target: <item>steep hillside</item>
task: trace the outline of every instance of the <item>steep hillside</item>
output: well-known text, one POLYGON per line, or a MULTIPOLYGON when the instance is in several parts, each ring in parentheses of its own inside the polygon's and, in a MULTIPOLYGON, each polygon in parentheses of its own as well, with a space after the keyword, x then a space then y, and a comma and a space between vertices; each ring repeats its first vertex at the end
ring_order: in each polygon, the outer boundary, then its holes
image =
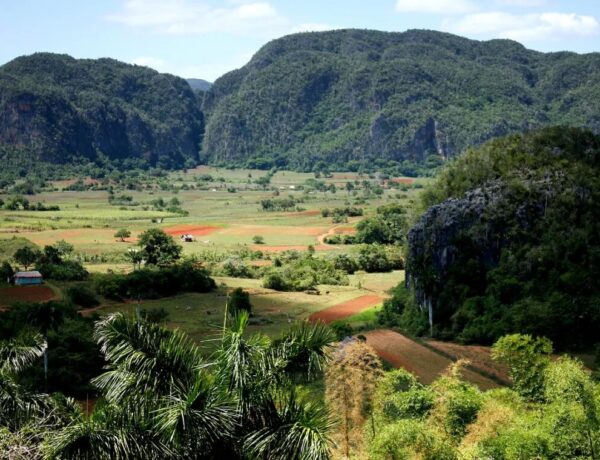
POLYGON ((579 55, 572 53, 545 54, 525 49, 522 45, 509 40, 475 41, 444 33, 415 30, 399 33, 358 30, 294 34, 268 43, 245 66, 218 79, 208 93, 203 106, 208 118, 203 151, 204 160, 221 163, 262 165, 285 164, 297 168, 310 169, 320 159, 332 168, 352 161, 383 166, 390 160, 422 162, 431 154, 447 157, 499 135, 549 124, 568 124, 588 127, 600 133, 600 54, 579 55))
POLYGON ((190 78, 186 80, 190 86, 193 90, 206 91, 208 91, 212 85, 212 83, 202 79, 192 78, 190 78))
POLYGON ((130 65, 110 59, 78 60, 65 55, 39 53, 18 58, 0 67, 0 147, 4 155, 30 156, 34 159, 56 163, 68 163, 81 158, 88 160, 127 160, 132 164, 144 162, 165 167, 182 167, 187 162, 196 163, 203 130, 203 117, 196 96, 185 80, 171 75, 165 75, 144 67, 130 65))
POLYGON ((541 131, 494 140, 480 148, 466 152, 445 172, 425 195, 427 210, 410 232, 408 238, 407 279, 424 316, 429 316, 435 334, 441 337, 488 343, 507 333, 520 332, 549 337, 559 346, 593 345, 597 341, 600 321, 600 137, 584 130, 572 128, 546 128, 541 131))

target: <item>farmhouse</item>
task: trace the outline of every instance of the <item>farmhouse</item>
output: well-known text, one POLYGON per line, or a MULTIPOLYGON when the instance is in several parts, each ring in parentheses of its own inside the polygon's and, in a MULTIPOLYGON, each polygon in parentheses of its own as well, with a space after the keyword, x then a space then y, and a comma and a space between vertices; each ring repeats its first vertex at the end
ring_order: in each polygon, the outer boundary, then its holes
POLYGON ((15 273, 14 277, 14 281, 15 285, 34 285, 43 283, 43 277, 39 271, 26 271, 20 272, 15 273))

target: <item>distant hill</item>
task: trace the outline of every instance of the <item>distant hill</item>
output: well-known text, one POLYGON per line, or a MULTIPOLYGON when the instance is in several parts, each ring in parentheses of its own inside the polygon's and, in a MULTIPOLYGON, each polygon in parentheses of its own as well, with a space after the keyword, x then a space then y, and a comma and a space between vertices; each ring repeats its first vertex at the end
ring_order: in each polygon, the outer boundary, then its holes
POLYGON ((167 167, 182 167, 187 163, 196 163, 203 130, 203 117, 196 95, 184 79, 160 73, 145 67, 130 65, 112 59, 78 60, 66 55, 38 53, 20 57, 0 67, 0 147, 16 147, 34 159, 54 163, 69 163, 79 159, 102 161, 107 160, 127 161, 132 165, 142 163, 167 167))
POLYGON ((212 83, 202 79, 192 78, 187 79, 187 81, 190 86, 193 90, 206 91, 207 91, 211 88, 212 84, 212 83))
POLYGON ((375 164, 386 166, 390 160, 423 163, 428 156, 451 157, 467 147, 480 144, 492 137, 552 124, 564 124, 587 127, 600 133, 600 54, 539 53, 508 40, 475 41, 444 33, 420 30, 395 33, 361 30, 339 30, 290 35, 270 42, 257 52, 248 64, 219 78, 206 95, 203 108, 208 117, 202 156, 204 161, 240 165, 285 165, 310 170, 319 160, 331 168, 375 164))

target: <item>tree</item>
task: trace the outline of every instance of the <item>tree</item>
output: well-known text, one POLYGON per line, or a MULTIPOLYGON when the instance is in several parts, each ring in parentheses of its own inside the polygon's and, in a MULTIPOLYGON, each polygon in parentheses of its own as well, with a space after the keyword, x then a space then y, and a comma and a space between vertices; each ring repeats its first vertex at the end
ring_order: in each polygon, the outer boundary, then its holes
POLYGON ((122 228, 118 230, 114 235, 115 238, 119 238, 123 243, 125 240, 125 238, 129 238, 131 236, 131 232, 127 229, 126 228, 122 228))
MULTIPOLYGON (((32 304, 27 307, 27 317, 31 325, 38 328, 42 334, 46 343, 48 342, 48 331, 55 329, 63 323, 66 317, 73 314, 72 309, 66 307, 58 302, 51 301, 46 303, 32 304)), ((48 373, 48 348, 46 344, 43 354, 44 374, 44 381, 47 389, 48 373)))
POLYGON ((37 262, 41 255, 39 251, 32 249, 28 246, 24 246, 16 250, 13 256, 16 262, 23 266, 26 271, 29 267, 36 262, 37 262))
POLYGON ((164 266, 172 264, 181 257, 182 247, 175 242, 173 238, 162 230, 157 228, 151 228, 140 235, 138 244, 140 247, 146 264, 164 266))
POLYGON ((252 307, 250 299, 249 293, 245 291, 241 288, 235 288, 231 293, 229 297, 228 304, 229 310, 232 315, 236 316, 239 312, 244 311, 251 315, 252 307))
POLYGON ((135 272, 136 268, 140 268, 141 264, 142 263, 144 259, 144 255, 142 251, 134 248, 130 248, 125 254, 125 256, 132 264, 135 272))
POLYGON ((58 252, 61 257, 65 257, 67 258, 72 254, 74 250, 74 246, 63 239, 58 241, 54 244, 54 246, 58 252))
POLYGON ((260 235, 254 235, 252 239, 254 243, 255 244, 259 245, 260 244, 264 244, 265 242, 264 237, 260 235))
POLYGON ((552 342, 546 338, 522 334, 512 334, 501 338, 492 346, 492 358, 507 365, 509 369, 509 375, 516 391, 528 400, 540 400, 543 396, 542 390, 544 381, 543 376, 544 371, 549 362, 552 351, 552 342))
POLYGON ((14 274, 14 272, 13 268, 8 261, 4 261, 0 266, 0 283, 2 283, 6 282, 6 283, 10 282, 10 281, 14 274))

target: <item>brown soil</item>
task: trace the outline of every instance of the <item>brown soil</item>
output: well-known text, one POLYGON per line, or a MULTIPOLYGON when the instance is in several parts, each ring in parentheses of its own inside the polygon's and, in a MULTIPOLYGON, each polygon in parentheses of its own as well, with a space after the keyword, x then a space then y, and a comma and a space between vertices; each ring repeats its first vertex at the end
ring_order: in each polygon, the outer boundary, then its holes
POLYGON ((327 227, 319 227, 287 226, 265 225, 239 225, 237 226, 233 226, 223 230, 222 234, 226 235, 247 236, 260 235, 264 236, 275 235, 301 235, 316 236, 322 233, 327 227))
POLYGON ((360 297, 329 307, 314 313, 309 318, 310 321, 321 321, 325 323, 329 323, 336 320, 343 319, 358 313, 370 307, 381 303, 384 299, 377 295, 365 295, 360 297))
POLYGON ((414 179, 410 178, 394 178, 390 180, 393 182, 403 184, 412 184, 416 181, 414 179))
POLYGON ((202 236, 210 234, 220 229, 220 227, 211 226, 205 225, 182 224, 182 225, 173 226, 164 228, 164 232, 172 236, 179 236, 183 234, 190 234, 194 236, 202 236))
POLYGON ((428 345, 448 355, 453 359, 466 359, 470 361, 471 365, 507 383, 509 382, 508 371, 507 367, 492 360, 490 347, 471 345, 462 345, 453 343, 429 340, 428 345))
POLYGON ((56 296, 52 289, 47 286, 41 285, 34 285, 30 286, 17 286, 0 288, 0 307, 7 307, 16 302, 45 302, 56 298, 56 296))
MULTIPOLYGON (((396 332, 388 330, 375 330, 364 333, 367 339, 367 343, 375 349, 380 357, 396 368, 403 368, 415 374, 423 384, 429 384, 442 374, 453 361, 396 332)), ((492 380, 468 369, 463 369, 463 375, 466 380, 475 384, 482 389, 497 388, 498 384, 492 380)))

